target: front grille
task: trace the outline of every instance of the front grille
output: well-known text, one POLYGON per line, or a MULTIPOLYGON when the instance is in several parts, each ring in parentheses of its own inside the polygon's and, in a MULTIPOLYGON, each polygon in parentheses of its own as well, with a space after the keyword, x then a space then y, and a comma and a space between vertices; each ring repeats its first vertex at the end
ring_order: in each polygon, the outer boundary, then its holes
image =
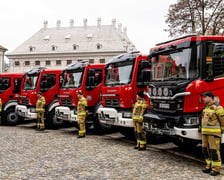
POLYGON ((62 99, 61 102, 62 102, 62 106, 72 106, 72 100, 70 99, 62 99))
POLYGON ((119 99, 105 99, 105 106, 108 107, 120 107, 119 99))
POLYGON ((27 99, 22 99, 22 105, 29 105, 29 100, 27 99))

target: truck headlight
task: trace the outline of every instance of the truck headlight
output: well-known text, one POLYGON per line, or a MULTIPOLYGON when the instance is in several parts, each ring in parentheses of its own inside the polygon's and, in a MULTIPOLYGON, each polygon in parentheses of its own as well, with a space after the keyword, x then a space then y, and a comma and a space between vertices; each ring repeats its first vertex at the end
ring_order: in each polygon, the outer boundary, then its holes
POLYGON ((130 112, 123 112, 123 117, 126 118, 132 118, 132 113, 130 112))
POLYGON ((195 116, 196 117, 185 117, 184 120, 184 124, 182 125, 186 126, 199 125, 200 123, 199 117, 195 116))

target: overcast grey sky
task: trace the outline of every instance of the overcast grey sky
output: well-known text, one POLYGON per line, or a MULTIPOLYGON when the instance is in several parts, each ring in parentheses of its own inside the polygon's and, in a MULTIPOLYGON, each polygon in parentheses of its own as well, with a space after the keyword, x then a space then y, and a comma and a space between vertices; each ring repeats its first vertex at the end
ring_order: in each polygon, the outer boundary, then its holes
POLYGON ((0 12, 0 45, 1 45, 8 49, 8 53, 12 51, 20 45, 26 40, 43 27, 43 21, 48 20, 48 27, 56 27, 56 21, 61 19, 61 27, 69 26, 70 19, 74 19, 74 25, 80 26, 83 25, 83 17, 88 19, 88 25, 96 25, 98 16, 99 18, 100 16, 102 25, 107 25, 111 24, 111 20, 115 17, 117 24, 122 22, 122 27, 127 27, 127 33, 134 46, 144 54, 149 52, 149 49, 157 43, 171 39, 164 30, 167 26, 165 22, 165 17, 168 12, 169 5, 177 2, 177 0, 102 0, 27 0, 6 0, 1 1, 0 12))

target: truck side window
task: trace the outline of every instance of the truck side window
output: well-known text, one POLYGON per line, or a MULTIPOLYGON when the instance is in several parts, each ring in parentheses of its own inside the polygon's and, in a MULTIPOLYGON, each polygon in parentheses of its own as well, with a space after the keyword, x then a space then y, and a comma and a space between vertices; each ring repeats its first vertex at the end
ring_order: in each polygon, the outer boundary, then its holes
POLYGON ((21 78, 14 78, 14 93, 19 93, 20 91, 21 84, 22 80, 21 78))
POLYGON ((10 89, 11 83, 11 78, 6 77, 8 78, 2 77, 4 78, 0 78, 0 90, 4 91, 8 89, 9 87, 10 89))
POLYGON ((56 75, 54 74, 44 74, 41 79, 41 87, 39 88, 42 88, 46 90, 51 89, 54 85, 55 87, 56 81, 56 75))
POLYGON ((94 69, 94 71, 90 72, 91 71, 89 68, 88 73, 88 74, 87 78, 91 77, 94 78, 94 85, 97 86, 102 83, 103 78, 102 69, 94 69))

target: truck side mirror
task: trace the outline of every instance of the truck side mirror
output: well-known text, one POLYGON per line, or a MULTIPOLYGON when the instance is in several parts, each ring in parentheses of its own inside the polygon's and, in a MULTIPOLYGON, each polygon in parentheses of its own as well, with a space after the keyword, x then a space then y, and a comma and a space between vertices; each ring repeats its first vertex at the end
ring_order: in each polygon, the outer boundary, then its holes
POLYGON ((142 78, 144 86, 145 85, 147 85, 150 81, 151 83, 151 70, 143 70, 141 73, 142 78))
POLYGON ((223 74, 224 72, 224 44, 222 43, 216 43, 214 44, 213 53, 213 58, 212 56, 213 64, 213 76, 218 76, 223 74))
POLYGON ((93 76, 89 76, 88 78, 87 76, 86 83, 86 90, 91 90, 95 88, 95 77, 93 76))
POLYGON ((140 62, 140 68, 143 69, 147 68, 151 68, 152 64, 151 65, 151 61, 144 61, 146 60, 140 62))
POLYGON ((213 57, 213 76, 215 76, 222 75, 224 72, 224 54, 223 56, 215 57, 213 57))
POLYGON ((46 92, 48 90, 48 86, 47 81, 42 81, 40 87, 40 91, 42 92, 46 92))

